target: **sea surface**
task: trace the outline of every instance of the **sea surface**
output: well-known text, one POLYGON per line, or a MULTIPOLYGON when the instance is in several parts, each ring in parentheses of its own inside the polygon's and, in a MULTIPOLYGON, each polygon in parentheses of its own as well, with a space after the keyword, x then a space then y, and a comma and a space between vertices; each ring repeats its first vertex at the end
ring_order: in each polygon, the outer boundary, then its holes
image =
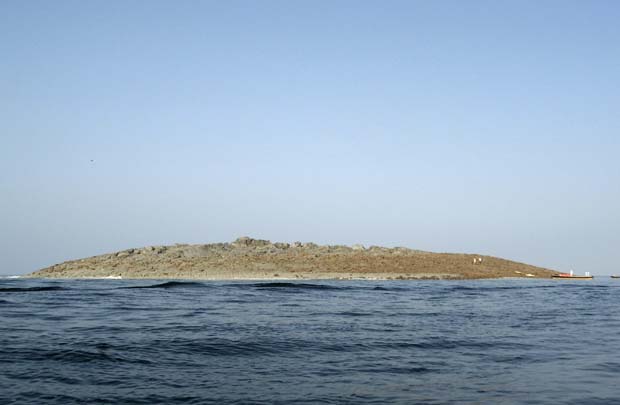
POLYGON ((0 278, 0 404, 196 404, 383 403, 427 404, 620 404, 620 281, 603 278, 592 280, 374 281, 238 282, 197 282, 154 280, 37 280, 0 278))

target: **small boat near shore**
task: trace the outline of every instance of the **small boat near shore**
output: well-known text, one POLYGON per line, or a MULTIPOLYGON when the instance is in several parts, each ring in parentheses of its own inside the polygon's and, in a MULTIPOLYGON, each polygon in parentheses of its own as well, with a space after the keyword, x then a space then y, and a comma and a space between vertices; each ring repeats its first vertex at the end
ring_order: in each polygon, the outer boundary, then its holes
POLYGON ((574 275, 572 271, 569 273, 561 273, 552 275, 552 278, 557 279, 593 279, 594 277, 588 272, 587 272, 583 275, 574 275))

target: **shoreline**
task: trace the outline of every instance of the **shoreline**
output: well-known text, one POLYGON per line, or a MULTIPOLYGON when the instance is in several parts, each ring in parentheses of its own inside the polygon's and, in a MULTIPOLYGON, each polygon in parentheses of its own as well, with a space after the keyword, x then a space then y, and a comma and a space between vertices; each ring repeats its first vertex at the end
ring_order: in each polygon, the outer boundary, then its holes
MULTIPOLYGON (((133 281, 143 280, 162 281, 166 280, 175 281, 266 281, 270 282, 323 281, 453 281, 476 280, 520 280, 527 279, 546 280, 540 277, 534 278, 530 277, 528 278, 515 276, 479 278, 468 278, 462 277, 456 274, 409 274, 405 275, 401 274, 389 275, 382 274, 382 275, 353 276, 337 275, 314 275, 290 277, 272 277, 266 276, 262 277, 254 276, 226 277, 176 277, 172 276, 162 277, 137 277, 107 276, 99 277, 95 276, 67 277, 42 277, 24 276, 16 278, 29 279, 54 280, 100 280, 133 281)), ((548 279, 553 280, 550 276, 548 279)))
POLYGON ((28 275, 21 277, 27 279, 42 279, 59 280, 63 279, 84 280, 175 280, 198 281, 305 281, 309 280, 324 281, 392 281, 415 280, 462 280, 465 279, 456 274, 433 274, 429 273, 421 274, 374 274, 370 273, 353 275, 343 273, 337 274, 338 273, 322 274, 300 274, 281 276, 276 276, 249 274, 233 276, 218 275, 189 277, 180 277, 172 275, 166 276, 143 276, 139 277, 123 276, 91 276, 57 277, 41 276, 39 277, 28 275))

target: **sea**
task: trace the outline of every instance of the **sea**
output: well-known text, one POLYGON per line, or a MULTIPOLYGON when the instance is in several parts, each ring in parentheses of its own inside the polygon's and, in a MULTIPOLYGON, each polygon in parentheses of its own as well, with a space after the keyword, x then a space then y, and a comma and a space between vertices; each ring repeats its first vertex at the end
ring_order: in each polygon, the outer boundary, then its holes
POLYGON ((470 281, 252 281, 234 282, 151 280, 48 280, 1 278, 0 283, 0 404, 437 404, 620 404, 620 280, 599 277, 592 280, 548 280, 514 279, 470 281))

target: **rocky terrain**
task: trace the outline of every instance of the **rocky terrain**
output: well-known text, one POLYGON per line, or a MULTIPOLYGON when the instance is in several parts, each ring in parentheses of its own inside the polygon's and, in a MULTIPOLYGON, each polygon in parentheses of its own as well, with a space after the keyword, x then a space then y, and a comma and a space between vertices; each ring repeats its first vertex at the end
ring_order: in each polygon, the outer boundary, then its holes
POLYGON ((57 264, 30 274, 29 277, 64 278, 99 278, 206 279, 216 280, 253 279, 471 279, 517 277, 549 278, 555 271, 484 255, 470 254, 434 253, 399 247, 395 248, 329 245, 320 246, 313 243, 277 243, 245 237, 241 237, 231 243, 221 243, 198 245, 153 246, 131 249, 57 264))

